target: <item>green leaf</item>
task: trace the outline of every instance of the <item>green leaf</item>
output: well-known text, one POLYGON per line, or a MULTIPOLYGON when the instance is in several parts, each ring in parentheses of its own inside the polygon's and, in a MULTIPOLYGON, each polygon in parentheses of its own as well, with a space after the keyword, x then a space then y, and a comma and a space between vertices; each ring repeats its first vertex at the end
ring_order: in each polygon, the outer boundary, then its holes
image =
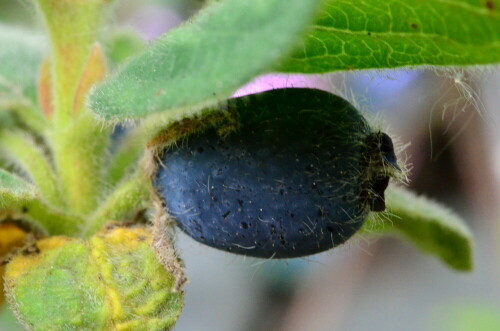
POLYGON ((423 197, 418 197, 412 192, 400 187, 390 186, 386 193, 387 210, 381 215, 372 212, 363 229, 368 233, 401 235, 410 241, 423 251, 436 256, 449 266, 459 271, 469 271, 473 268, 472 243, 472 235, 463 220, 457 215, 440 204, 423 197))
POLYGON ((160 263, 153 247, 153 234, 149 228, 124 228, 109 226, 106 230, 87 240, 74 239, 65 237, 50 237, 37 242, 38 252, 28 255, 18 255, 8 264, 5 279, 7 295, 17 316, 28 329, 33 330, 170 330, 180 314, 183 304, 183 294, 179 287, 179 276, 183 277, 182 270, 172 247, 170 247, 169 264, 168 269, 160 263))
POLYGON ((11 218, 23 220, 41 229, 49 234, 60 234, 75 235, 80 231, 79 226, 84 222, 73 216, 68 215, 48 205, 39 199, 37 190, 34 186, 23 179, 0 168, 0 220, 6 212, 11 218))
POLYGON ((189 114, 230 95, 239 87, 270 68, 276 61, 286 55, 313 18, 320 0, 256 0, 252 1, 227 0, 212 3, 190 22, 165 35, 105 83, 97 88, 90 97, 90 107, 100 116, 107 120, 119 120, 141 117, 155 112, 168 111, 174 118, 189 114))
POLYGON ((53 205, 62 208, 65 206, 65 201, 61 193, 58 180, 54 169, 46 155, 46 154, 31 136, 19 130, 6 130, 0 133, 0 156, 5 157, 28 174, 32 181, 36 185, 44 199, 53 205))
POLYGON ((3 208, 10 205, 10 204, 22 201, 27 200, 35 196, 35 188, 30 184, 21 178, 2 169, 0 169, 0 208, 3 208))
POLYGON ((391 68, 405 66, 430 65, 467 65, 500 63, 500 0, 411 0, 407 1, 395 0, 368 0, 355 2, 347 0, 327 0, 319 16, 312 27, 302 47, 298 48, 291 58, 281 65, 278 70, 288 72, 320 73, 340 70, 382 68, 391 68))
POLYGON ((24 31, 1 24, 0 26, 0 109, 7 109, 14 104, 25 102, 31 102, 36 105, 37 96, 36 85, 38 72, 42 59, 44 51, 42 40, 36 36, 33 32, 24 31))

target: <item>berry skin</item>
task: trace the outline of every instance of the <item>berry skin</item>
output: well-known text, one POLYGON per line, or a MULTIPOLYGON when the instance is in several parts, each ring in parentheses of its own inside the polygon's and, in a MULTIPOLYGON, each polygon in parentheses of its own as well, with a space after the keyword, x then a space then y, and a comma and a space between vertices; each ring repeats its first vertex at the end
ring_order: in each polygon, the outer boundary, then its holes
POLYGON ((153 184, 164 204, 168 213, 185 233, 203 244, 233 253, 266 258, 288 258, 305 256, 328 250, 346 241, 360 228, 369 212, 385 210, 384 191, 391 175, 399 170, 391 139, 386 134, 373 131, 359 112, 342 98, 323 91, 311 89, 279 89, 229 100, 226 104, 210 111, 199 119, 184 123, 185 127, 192 127, 191 131, 171 128, 171 132, 181 132, 160 155, 159 168, 153 179, 153 184), (218 116, 226 120, 213 120, 218 116), (217 124, 200 125, 204 122, 217 124))

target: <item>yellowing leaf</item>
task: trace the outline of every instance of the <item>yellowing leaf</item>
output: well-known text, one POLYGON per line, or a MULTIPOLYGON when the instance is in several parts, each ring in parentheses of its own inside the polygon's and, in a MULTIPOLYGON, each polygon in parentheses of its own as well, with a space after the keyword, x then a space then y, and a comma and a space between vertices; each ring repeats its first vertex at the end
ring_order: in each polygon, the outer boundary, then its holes
MULTIPOLYGON (((27 233, 13 222, 5 222, 0 224, 0 263, 2 263, 5 258, 7 258, 10 253, 14 252, 16 248, 20 248, 26 243, 27 239, 27 233)), ((4 301, 3 281, 5 270, 5 266, 0 264, 0 286, 3 288, 0 292, 0 305, 2 305, 4 301)))
MULTIPOLYGON (((177 280, 159 261, 152 246, 153 234, 149 228, 139 227, 132 228, 109 226, 104 231, 87 240, 76 239, 65 237, 52 237, 39 241, 36 245, 40 253, 28 255, 19 255, 8 264, 5 278, 8 298, 19 319, 28 329, 45 330, 167 330, 171 328, 180 314, 183 304, 183 293, 176 286, 177 280)), ((175 256, 170 257, 177 260, 175 256)))

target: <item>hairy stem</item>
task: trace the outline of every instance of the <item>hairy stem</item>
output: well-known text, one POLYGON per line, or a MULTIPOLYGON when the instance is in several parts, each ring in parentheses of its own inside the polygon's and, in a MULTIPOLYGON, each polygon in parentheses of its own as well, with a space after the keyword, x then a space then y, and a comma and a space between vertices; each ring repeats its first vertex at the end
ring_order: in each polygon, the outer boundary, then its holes
POLYGON ((60 176, 64 194, 67 199, 70 210, 81 216, 89 215, 97 206, 103 187, 102 168, 109 131, 101 129, 98 123, 82 105, 84 98, 94 79, 104 76, 104 65, 94 45, 107 0, 34 0, 43 16, 50 36, 52 53, 50 64, 52 81, 50 85, 53 90, 52 107, 50 116, 53 123, 53 129, 50 135, 57 170, 60 176), (88 76, 89 70, 93 75, 88 76), (94 67, 98 68, 96 73, 94 67))
POLYGON ((85 113, 78 117, 78 121, 72 122, 63 130, 59 130, 51 137, 55 147, 55 157, 58 170, 63 186, 63 191, 68 201, 70 209, 75 213, 82 216, 86 216, 93 212, 98 205, 100 198, 104 192, 105 183, 103 177, 103 164, 106 156, 109 136, 109 130, 99 126, 90 114, 85 113))

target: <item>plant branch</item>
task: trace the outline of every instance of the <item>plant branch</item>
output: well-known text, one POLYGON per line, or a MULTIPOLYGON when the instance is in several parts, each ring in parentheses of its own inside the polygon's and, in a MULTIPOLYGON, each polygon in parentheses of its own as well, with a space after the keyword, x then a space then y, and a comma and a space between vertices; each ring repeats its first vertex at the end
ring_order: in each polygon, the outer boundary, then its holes
POLYGON ((105 8, 110 1, 104 0, 87 0, 83 1, 67 0, 35 0, 46 24, 50 37, 52 53, 50 63, 52 82, 46 85, 52 87, 52 107, 50 117, 53 123, 50 139, 53 146, 55 163, 60 176, 63 193, 67 197, 70 210, 81 216, 89 215, 97 206, 99 198, 103 190, 102 166, 104 161, 109 134, 109 130, 102 129, 97 121, 88 112, 82 104, 88 90, 97 78, 102 78, 105 71, 104 59, 101 55, 99 47, 93 47, 105 8))
POLYGON ((70 123, 64 130, 59 130, 51 137, 54 144, 56 164, 62 185, 63 191, 68 201, 68 205, 73 212, 79 215, 84 216, 88 215, 95 210, 104 191, 105 183, 103 177, 103 165, 106 157, 109 138, 109 129, 103 128, 98 125, 92 116, 86 112, 78 116, 78 120, 70 123))

